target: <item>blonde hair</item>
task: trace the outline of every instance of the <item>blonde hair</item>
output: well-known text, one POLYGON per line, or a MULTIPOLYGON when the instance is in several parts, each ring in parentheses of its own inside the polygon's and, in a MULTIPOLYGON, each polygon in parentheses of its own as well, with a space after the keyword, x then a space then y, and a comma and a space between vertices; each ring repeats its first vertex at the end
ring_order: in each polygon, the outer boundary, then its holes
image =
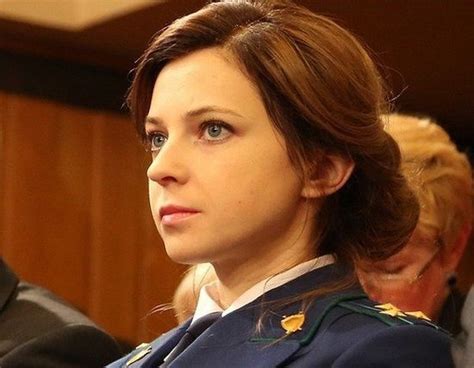
POLYGON ((183 323, 194 314, 196 307, 199 293, 202 286, 215 280, 216 276, 212 265, 208 263, 202 263, 190 267, 184 274, 174 294, 172 302, 172 306, 174 310, 176 318, 179 324, 183 323))
POLYGON ((455 242, 459 234, 466 224, 470 225, 472 221, 473 203, 472 170, 467 156, 459 151, 444 129, 430 118, 398 114, 384 115, 385 129, 397 142, 400 148, 402 156, 402 169, 413 189, 416 193, 421 207, 419 225, 422 231, 429 229, 434 230, 445 245, 449 246, 455 242))

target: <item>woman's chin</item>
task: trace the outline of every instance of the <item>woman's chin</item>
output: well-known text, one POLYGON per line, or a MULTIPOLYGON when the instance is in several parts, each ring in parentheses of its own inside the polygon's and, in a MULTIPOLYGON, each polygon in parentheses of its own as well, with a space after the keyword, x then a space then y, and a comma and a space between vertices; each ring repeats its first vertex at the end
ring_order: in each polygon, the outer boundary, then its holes
POLYGON ((166 248, 166 252, 168 256, 173 262, 181 264, 191 265, 208 262, 208 258, 204 257, 204 255, 196 252, 192 252, 187 249, 186 250, 182 249, 170 249, 166 248))

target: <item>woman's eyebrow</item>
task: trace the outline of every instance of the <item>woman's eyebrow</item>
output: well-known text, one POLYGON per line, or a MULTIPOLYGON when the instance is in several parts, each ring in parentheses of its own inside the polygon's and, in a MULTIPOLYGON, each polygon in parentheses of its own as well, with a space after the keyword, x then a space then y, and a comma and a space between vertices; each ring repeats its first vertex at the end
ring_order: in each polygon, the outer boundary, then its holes
POLYGON ((163 125, 163 120, 157 117, 147 116, 145 119, 145 125, 150 124, 154 125, 158 127, 164 126, 163 125))
MULTIPOLYGON (((187 120, 198 117, 207 113, 220 113, 229 114, 243 119, 242 115, 230 109, 217 106, 213 105, 208 105, 210 106, 205 106, 195 109, 187 111, 184 115, 182 120, 187 120)), ((156 116, 147 116, 145 119, 145 124, 151 124, 159 127, 163 127, 164 123, 162 119, 156 116)))
POLYGON ((236 112, 230 109, 217 106, 213 105, 208 105, 210 106, 205 106, 195 109, 189 111, 185 114, 185 118, 191 118, 199 116, 208 113, 213 113, 211 112, 223 113, 233 115, 240 118, 243 118, 243 116, 236 112))

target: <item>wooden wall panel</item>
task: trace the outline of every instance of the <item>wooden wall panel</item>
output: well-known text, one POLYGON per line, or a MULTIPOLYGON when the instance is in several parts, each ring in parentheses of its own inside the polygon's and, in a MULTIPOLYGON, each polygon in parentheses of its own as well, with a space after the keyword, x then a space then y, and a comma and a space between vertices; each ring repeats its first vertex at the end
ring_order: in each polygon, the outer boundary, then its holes
POLYGON ((88 287, 87 258, 90 234, 88 230, 90 201, 90 188, 88 176, 90 169, 90 157, 81 154, 88 151, 87 142, 92 126, 83 112, 68 114, 57 104, 6 96, 8 106, 2 130, 4 131, 4 182, 2 186, 4 192, 3 225, 3 254, 26 279, 30 279, 40 284, 46 284, 55 291, 61 291, 66 298, 83 309, 87 307, 85 303, 88 287))
POLYGON ((8 112, 7 109, 8 104, 5 97, 0 90, 0 240, 0 254, 2 254, 4 249, 3 245, 4 223, 4 205, 5 201, 4 182, 4 172, 6 168, 4 159, 3 155, 5 150, 4 149, 4 132, 2 127, 4 127, 8 112))
POLYGON ((183 268, 172 264, 167 258, 149 213, 146 177, 145 173, 148 161, 128 119, 122 115, 78 108, 43 100, 0 92, 1 155, 2 159, 0 208, 1 234, 0 250, 2 255, 24 279, 45 286, 74 304, 114 335, 132 344, 155 337, 175 324, 172 313, 148 316, 148 312, 155 306, 169 301, 183 268))
POLYGON ((94 122, 94 139, 93 150, 94 162, 92 174, 93 197, 92 202, 92 221, 93 233, 91 255, 91 273, 93 286, 90 297, 90 313, 108 329, 114 329, 117 336, 124 338, 135 328, 137 307, 136 300, 140 297, 136 293, 138 281, 137 272, 140 266, 139 223, 142 218, 137 197, 145 192, 143 183, 145 178, 137 170, 137 145, 130 144, 132 135, 128 124, 122 124, 102 118, 94 122), (119 319, 110 319, 110 311, 114 310, 121 301, 126 301, 119 319))

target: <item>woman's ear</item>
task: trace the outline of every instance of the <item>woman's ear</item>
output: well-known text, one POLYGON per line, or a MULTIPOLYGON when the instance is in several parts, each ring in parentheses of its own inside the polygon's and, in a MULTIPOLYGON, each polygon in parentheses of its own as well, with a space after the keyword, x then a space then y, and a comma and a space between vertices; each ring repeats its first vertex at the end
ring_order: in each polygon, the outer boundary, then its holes
POLYGON ((306 182, 303 187, 302 194, 301 194, 304 198, 313 199, 325 197, 336 192, 347 182, 351 175, 355 165, 351 158, 333 154, 323 154, 311 168, 307 168, 306 182))

